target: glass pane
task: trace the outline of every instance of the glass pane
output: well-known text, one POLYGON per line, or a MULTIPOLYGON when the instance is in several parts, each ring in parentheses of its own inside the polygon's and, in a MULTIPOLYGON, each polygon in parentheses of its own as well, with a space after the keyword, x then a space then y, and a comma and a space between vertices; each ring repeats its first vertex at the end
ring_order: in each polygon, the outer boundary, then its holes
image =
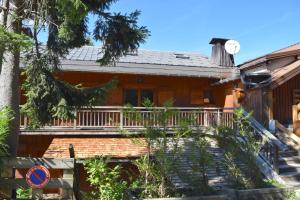
POLYGON ((204 93, 204 103, 211 104, 215 103, 214 102, 213 95, 212 96, 212 91, 210 90, 205 90, 204 93))
POLYGON ((151 90, 141 90, 141 104, 143 104, 143 102, 147 99, 149 99, 152 103, 153 101, 153 91, 151 90))
POLYGON ((138 94, 137 90, 133 89, 127 89, 126 91, 125 89, 124 100, 124 104, 129 104, 133 106, 138 106, 138 94))

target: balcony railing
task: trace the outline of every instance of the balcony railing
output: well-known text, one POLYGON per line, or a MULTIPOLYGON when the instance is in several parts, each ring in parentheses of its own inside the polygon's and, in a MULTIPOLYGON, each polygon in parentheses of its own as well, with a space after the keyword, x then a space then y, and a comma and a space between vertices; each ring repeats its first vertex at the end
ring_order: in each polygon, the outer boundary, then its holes
MULTIPOLYGON (((75 118, 66 120, 62 119, 54 119, 46 126, 42 129, 106 129, 110 128, 119 129, 140 129, 148 125, 150 120, 152 126, 160 127, 161 125, 158 118, 166 108, 162 107, 149 108, 141 107, 135 107, 129 110, 120 106, 103 106, 99 107, 94 107, 90 109, 81 109, 75 112, 75 118)), ((173 111, 167 120, 167 127, 174 127, 179 125, 183 121, 189 121, 190 126, 197 126, 206 127, 219 124, 223 124, 230 127, 233 127, 233 108, 214 108, 192 107, 173 107, 171 108, 167 108, 173 111)), ((21 116, 20 125, 24 129, 29 125, 29 119, 25 116, 21 116)))

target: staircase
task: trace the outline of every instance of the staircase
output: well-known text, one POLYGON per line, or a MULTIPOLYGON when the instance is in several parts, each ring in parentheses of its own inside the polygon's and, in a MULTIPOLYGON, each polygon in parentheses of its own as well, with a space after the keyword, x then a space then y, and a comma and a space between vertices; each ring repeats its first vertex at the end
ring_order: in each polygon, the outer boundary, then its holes
POLYGON ((279 139, 287 146, 286 150, 282 151, 279 151, 279 155, 278 172, 281 178, 285 181, 288 186, 292 186, 300 189, 300 138, 282 125, 280 123, 276 122, 277 131, 275 135, 279 139))

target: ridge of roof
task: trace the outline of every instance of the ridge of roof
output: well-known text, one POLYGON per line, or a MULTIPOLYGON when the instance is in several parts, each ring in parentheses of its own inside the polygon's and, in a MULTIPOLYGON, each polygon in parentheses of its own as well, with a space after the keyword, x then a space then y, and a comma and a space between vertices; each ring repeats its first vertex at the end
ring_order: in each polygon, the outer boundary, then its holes
MULTIPOLYGON (((196 51, 185 51, 177 50, 179 51, 175 50, 176 51, 170 50, 163 50, 153 49, 149 49, 139 48, 138 51, 142 51, 155 52, 167 53, 184 54, 191 54, 201 56, 205 58, 210 58, 207 55, 200 53, 196 51)), ((101 47, 101 46, 84 45, 81 47, 76 48, 74 49, 79 49, 83 47, 92 48, 98 48, 100 51, 101 47)))
POLYGON ((279 49, 270 53, 270 54, 277 53, 281 52, 282 51, 290 48, 295 46, 300 45, 300 42, 297 42, 297 43, 289 45, 289 46, 279 49))
POLYGON ((276 55, 281 53, 293 51, 295 49, 290 49, 299 45, 299 51, 300 49, 300 42, 297 42, 297 43, 289 45, 289 46, 282 48, 279 49, 263 55, 246 61, 239 65, 237 66, 241 69, 244 69, 252 66, 255 65, 262 63, 272 58, 272 55, 276 55))

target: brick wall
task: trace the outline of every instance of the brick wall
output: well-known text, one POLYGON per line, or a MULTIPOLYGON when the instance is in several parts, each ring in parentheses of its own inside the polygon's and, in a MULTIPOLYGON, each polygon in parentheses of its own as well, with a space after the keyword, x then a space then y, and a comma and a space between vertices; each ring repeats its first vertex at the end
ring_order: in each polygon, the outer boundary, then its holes
MULTIPOLYGON (((68 158, 69 156, 69 144, 73 144, 76 158, 83 158, 92 157, 96 155, 102 155, 122 158, 133 157, 137 157, 147 153, 147 147, 144 140, 137 141, 133 141, 129 138, 117 137, 106 137, 86 136, 82 137, 78 136, 77 137, 63 136, 29 136, 21 135, 19 141, 19 147, 18 152, 19 156, 43 157, 68 158)), ((122 167, 122 172, 121 176, 123 180, 131 181, 131 177, 136 178, 139 173, 135 165, 129 162, 121 163, 122 167)), ((86 180, 87 176, 82 164, 80 166, 80 189, 84 191, 88 191, 92 189, 86 180)), ((62 177, 62 170, 50 170, 51 177, 54 178, 62 177)), ((28 169, 23 170, 17 170, 16 177, 20 178, 24 178, 28 169)), ((47 192, 57 192, 57 189, 44 191, 47 192)), ((111 163, 112 167, 118 163, 111 163)))
POLYGON ((147 153, 147 146, 144 140, 139 140, 139 142, 134 141, 130 138, 118 137, 108 137, 86 136, 82 137, 78 136, 36 136, 38 135, 32 136, 24 135, 20 136, 19 143, 18 156, 45 157, 56 157, 69 158, 69 144, 73 144, 76 158, 83 158, 92 157, 96 155, 102 155, 121 158, 132 157, 137 157, 143 155, 147 153))

